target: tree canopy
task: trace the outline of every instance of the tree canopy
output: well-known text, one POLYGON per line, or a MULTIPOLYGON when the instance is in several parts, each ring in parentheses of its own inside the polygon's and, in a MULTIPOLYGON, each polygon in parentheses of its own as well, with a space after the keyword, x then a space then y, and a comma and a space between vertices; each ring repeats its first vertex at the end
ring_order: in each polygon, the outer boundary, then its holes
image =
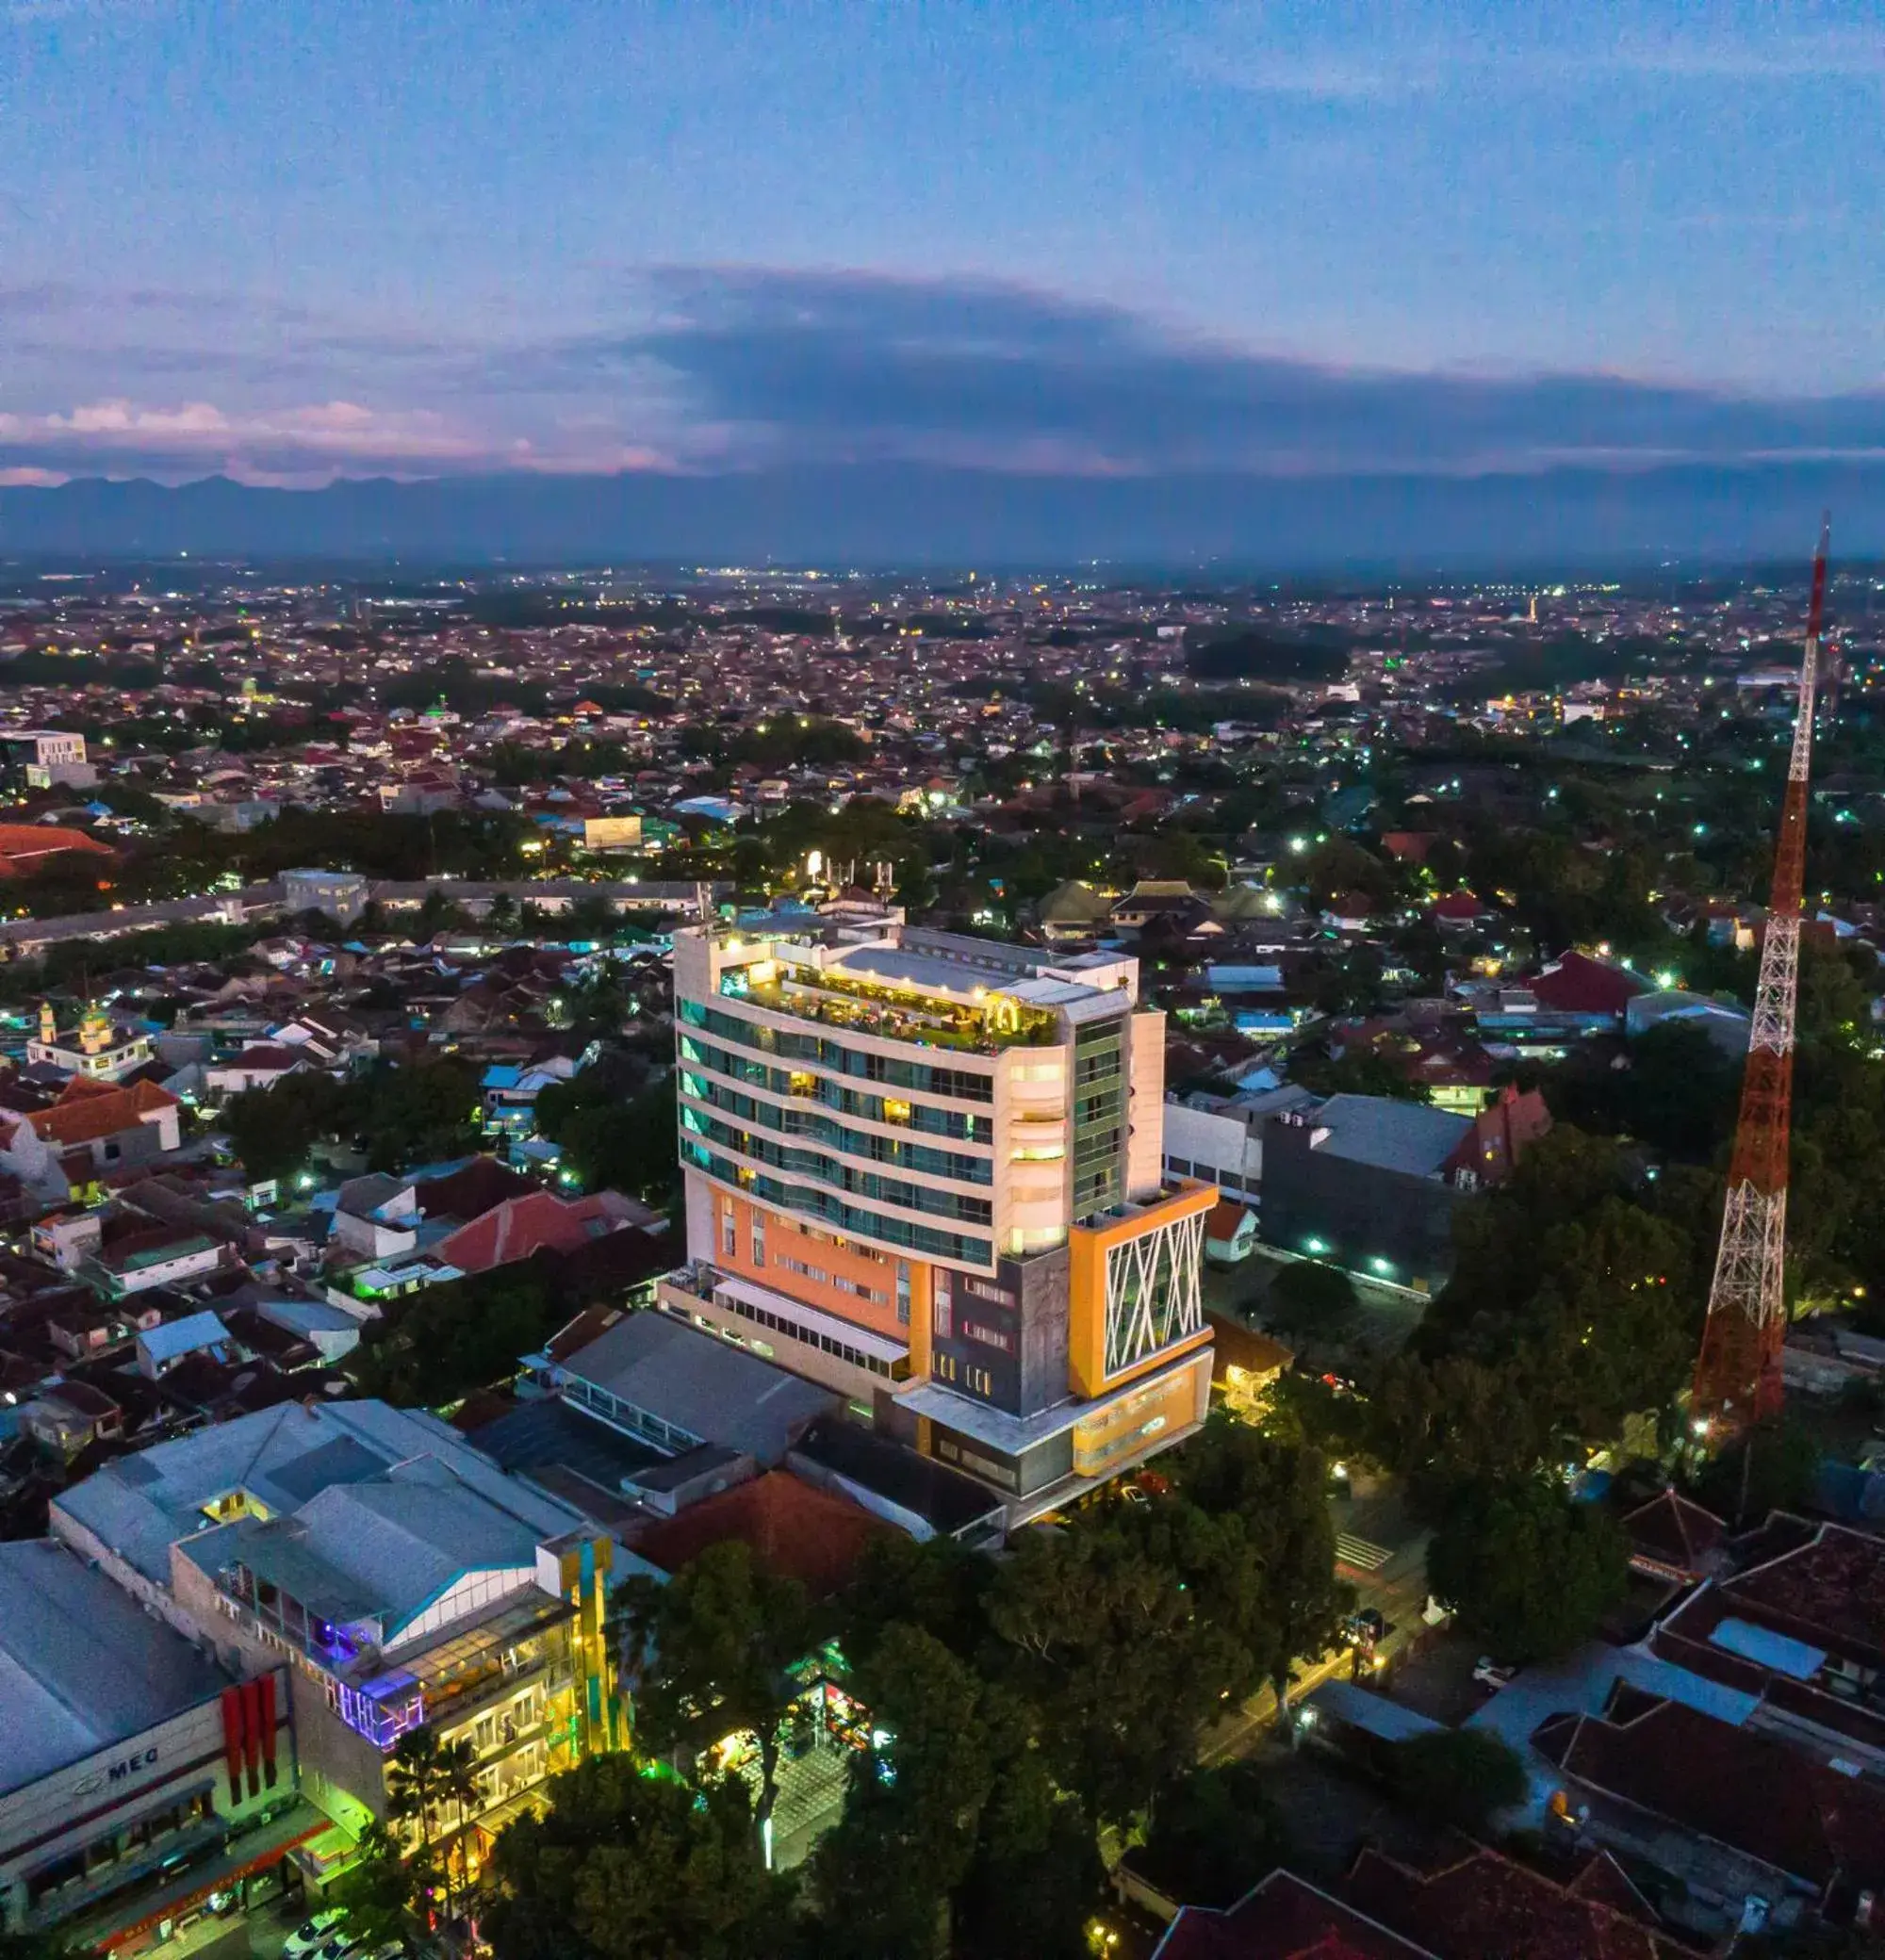
POLYGON ((492 1898, 481 1915, 481 1929, 500 1960, 769 1960, 791 1952, 790 1888, 754 1854, 752 1818, 744 1786, 729 1780, 697 1789, 669 1777, 650 1774, 627 1755, 591 1757, 552 1781, 544 1815, 520 1817, 500 1836, 491 1862, 492 1898))
POLYGON ((1527 1663, 1565 1653, 1593 1634, 1603 1616, 1625 1597, 1629 1564, 1628 1544, 1615 1522, 1597 1505, 1574 1502, 1560 1489, 1535 1476, 1478 1491, 1459 1500, 1433 1536, 1426 1558, 1430 1590, 1440 1603, 1453 1610, 1460 1627, 1503 1663, 1527 1663))

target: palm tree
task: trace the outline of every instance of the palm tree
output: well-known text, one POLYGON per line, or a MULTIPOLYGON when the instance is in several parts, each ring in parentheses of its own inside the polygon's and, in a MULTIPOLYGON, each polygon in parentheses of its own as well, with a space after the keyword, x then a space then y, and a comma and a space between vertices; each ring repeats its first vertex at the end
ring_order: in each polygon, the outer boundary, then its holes
POLYGON ((463 1740, 443 1745, 438 1752, 438 1800, 442 1807, 450 1804, 456 1815, 456 1826, 448 1851, 446 1867, 449 1900, 451 1881, 451 1855, 456 1853, 461 1885, 466 1873, 465 1841, 472 1813, 484 1794, 478 1781, 478 1756, 473 1742, 463 1740))
POLYGON ((452 1909, 452 1874, 451 1846, 441 1867, 434 1854, 439 1814, 448 1804, 456 1807, 459 1826, 453 1834, 454 1845, 479 1793, 476 1782, 477 1759, 475 1747, 467 1740, 443 1744, 429 1724, 421 1723, 400 1737, 389 1766, 387 1781, 389 1821, 418 1825, 425 1869, 442 1874, 446 1889, 448 1917, 452 1909))

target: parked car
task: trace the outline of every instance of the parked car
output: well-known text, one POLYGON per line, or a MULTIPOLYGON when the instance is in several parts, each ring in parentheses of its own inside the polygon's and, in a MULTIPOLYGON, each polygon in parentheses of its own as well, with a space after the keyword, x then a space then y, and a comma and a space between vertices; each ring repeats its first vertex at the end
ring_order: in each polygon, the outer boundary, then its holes
POLYGON ((283 1950, 284 1960, 307 1960, 333 1938, 345 1918, 344 1908, 329 1908, 317 1913, 288 1936, 283 1950))
POLYGON ((1370 1608, 1357 1610, 1347 1617, 1342 1625, 1341 1636, 1346 1643, 1352 1646, 1372 1647, 1385 1638, 1389 1629, 1389 1624, 1380 1610, 1370 1608))

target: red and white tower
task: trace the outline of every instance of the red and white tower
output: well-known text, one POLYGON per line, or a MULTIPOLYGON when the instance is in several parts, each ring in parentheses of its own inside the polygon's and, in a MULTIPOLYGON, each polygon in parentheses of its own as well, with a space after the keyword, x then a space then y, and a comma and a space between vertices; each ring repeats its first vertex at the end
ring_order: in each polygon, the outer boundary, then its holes
POLYGON ((1781 1398, 1781 1353, 1786 1326, 1783 1282, 1792 1084, 1810 773, 1830 524, 1824 519, 1813 569, 1797 708, 1721 1235, 1694 1391, 1695 1420, 1729 1432, 1778 1411, 1781 1398))

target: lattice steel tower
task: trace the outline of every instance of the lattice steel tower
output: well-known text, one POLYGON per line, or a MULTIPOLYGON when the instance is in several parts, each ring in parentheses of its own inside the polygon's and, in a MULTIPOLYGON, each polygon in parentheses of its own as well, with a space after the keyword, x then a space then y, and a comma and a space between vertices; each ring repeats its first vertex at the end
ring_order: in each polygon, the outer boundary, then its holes
POLYGON ((1783 1282, 1791 1104, 1808 797, 1830 523, 1824 519, 1813 567, 1798 699, 1736 1135, 1729 1174, 1723 1224, 1694 1390, 1694 1416, 1713 1429, 1732 1431, 1778 1410, 1781 1398, 1781 1353, 1786 1326, 1783 1282))

